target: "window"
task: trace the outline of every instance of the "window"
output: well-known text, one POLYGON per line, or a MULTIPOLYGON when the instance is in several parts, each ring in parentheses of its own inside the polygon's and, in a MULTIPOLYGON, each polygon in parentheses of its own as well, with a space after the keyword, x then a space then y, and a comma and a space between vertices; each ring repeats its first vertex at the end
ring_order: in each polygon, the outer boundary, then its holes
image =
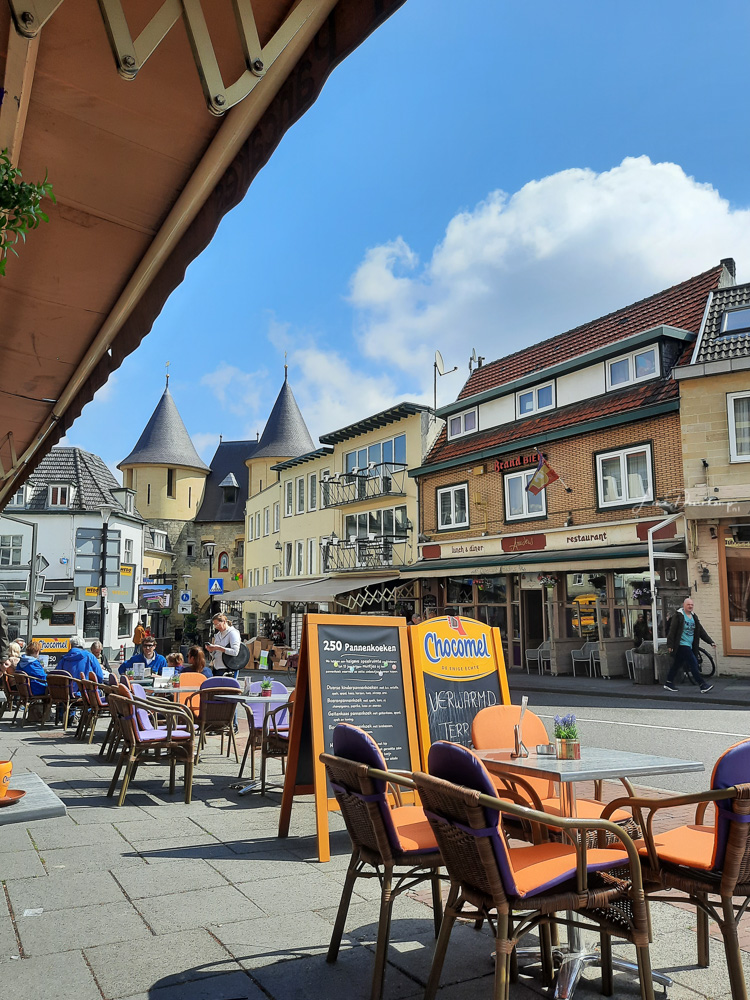
POLYGON ((166 550, 167 544, 167 537, 166 532, 154 530, 152 532, 153 542, 154 549, 166 550))
POLYGON ((750 550, 744 526, 743 530, 735 534, 727 530, 724 541, 727 589, 728 616, 730 622, 750 622, 750 550))
POLYGON ((133 540, 129 538, 124 539, 123 554, 123 561, 127 564, 133 564, 133 540))
POLYGON ((660 374, 658 348, 654 346, 649 348, 634 352, 609 362, 607 366, 607 389, 613 389, 656 377, 660 374))
POLYGON ((127 493, 125 499, 125 510, 127 514, 134 514, 134 495, 127 493))
POLYGON ((315 538, 310 538, 308 541, 308 567, 307 565, 308 574, 313 575, 316 571, 316 557, 317 543, 315 538))
POLYGON ((295 560, 296 564, 296 575, 301 576, 304 572, 304 542, 300 540, 295 542, 296 558, 295 560))
POLYGON ((291 576, 292 572, 292 559, 293 555, 291 542, 286 542, 284 545, 284 575, 287 577, 291 576))
POLYGON ((260 581, 260 572, 259 568, 255 568, 254 573, 254 586, 258 586, 260 581))
POLYGON ((129 637, 132 631, 131 623, 132 619, 132 615, 126 611, 124 605, 120 604, 118 608, 118 638, 129 637))
POLYGON ((0 566, 17 566, 21 564, 22 535, 0 535, 0 566))
POLYGON ((285 496, 285 516, 291 516, 293 513, 293 491, 294 487, 291 479, 284 484, 285 496))
POLYGON ((235 551, 236 558, 241 559, 244 557, 244 541, 238 539, 236 546, 236 553, 235 551))
POLYGON ((308 511, 314 511, 317 509, 317 473, 311 473, 308 477, 308 511))
POLYGON ((71 491, 69 486, 65 485, 53 485, 49 487, 49 506, 68 507, 70 500, 70 495, 71 491))
MULTIPOLYGON (((357 471, 373 476, 379 475, 383 472, 392 472, 395 465, 402 466, 406 464, 406 435, 402 434, 394 437, 345 454, 344 459, 344 471, 350 474, 357 471)), ((329 469, 322 473, 323 477, 330 476, 329 469)))
POLYGON ((653 499, 653 486, 651 466, 651 451, 649 446, 639 446, 615 452, 596 455, 598 497, 600 506, 604 507, 644 501, 653 499))
POLYGON ((9 506, 23 506, 25 502, 25 487, 21 486, 9 501, 9 506))
POLYGON ((438 528, 452 530, 469 525, 468 498, 468 486, 464 484, 437 490, 438 528))
POLYGON ((476 408, 451 416, 448 421, 448 437, 453 438, 477 431, 477 409, 476 408))
POLYGON ((299 514, 304 513, 305 509, 305 481, 304 477, 298 477, 296 480, 296 513, 299 514))
POLYGON ((746 333, 750 331, 750 306, 746 305, 725 310, 722 317, 721 330, 721 335, 733 336, 742 333, 746 333))
POLYGON ((546 516, 546 490, 536 495, 529 492, 526 488, 537 470, 534 469, 506 476, 504 482, 506 520, 511 520, 546 516))
POLYGON ((270 507, 265 507, 263 513, 263 535, 267 537, 270 533, 270 507))
POLYGON ((190 509, 192 505, 192 488, 190 485, 188 488, 188 508, 190 509))
POLYGON ((355 538, 380 537, 386 537, 394 540, 406 538, 408 527, 407 509, 405 505, 400 505, 396 507, 382 509, 356 514, 350 514, 345 517, 344 535, 346 540, 351 540, 355 538))
POLYGON ((269 582, 269 567, 267 566, 263 568, 263 584, 268 584, 269 582))
POLYGON ((238 496, 238 487, 230 485, 222 487, 223 493, 223 503, 236 503, 238 496))
POLYGON ((555 404, 555 385, 553 381, 545 384, 521 391, 516 394, 516 413, 519 418, 552 408, 555 404))
POLYGON ((273 529, 274 533, 279 532, 280 528, 280 503, 274 503, 274 527, 273 529))
POLYGON ((273 576, 274 580, 281 576, 281 568, 279 564, 275 564, 273 567, 273 576))
POLYGON ((147 486, 147 505, 150 505, 151 497, 151 486, 149 483, 147 486))
POLYGON ((186 545, 186 556, 189 558, 194 558, 195 554, 195 544, 192 542, 188 542, 186 545))
POLYGON ((250 514, 248 518, 247 527, 247 540, 252 541, 254 537, 254 515, 250 514))
POLYGON ((258 540, 261 536, 261 511, 257 511, 255 517, 255 536, 258 540))
POLYGON ((327 507, 329 503, 330 493, 330 486, 329 482, 330 478, 330 469, 326 469, 321 472, 321 508, 327 507))
POLYGON ((171 468, 167 470, 167 496, 171 498, 175 498, 176 470, 171 468))
POLYGON ((732 462, 750 462, 750 392, 729 393, 727 397, 729 430, 730 458, 732 462))

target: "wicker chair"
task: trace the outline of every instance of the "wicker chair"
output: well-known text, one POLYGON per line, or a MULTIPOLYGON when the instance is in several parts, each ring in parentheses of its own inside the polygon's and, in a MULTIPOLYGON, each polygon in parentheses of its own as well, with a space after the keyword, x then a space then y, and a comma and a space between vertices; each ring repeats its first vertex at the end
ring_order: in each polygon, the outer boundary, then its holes
POLYGON ((281 759, 282 774, 285 774, 285 763, 289 749, 289 735, 295 692, 291 691, 288 702, 269 712, 264 721, 261 743, 261 794, 265 796, 266 788, 267 762, 269 758, 281 759))
MULTIPOLYGON (((508 798, 522 805, 554 815, 563 815, 558 789, 553 781, 539 778, 527 777, 520 780, 516 775, 507 777, 491 774, 492 779, 500 798, 508 798)), ((513 705, 495 705, 481 710, 475 717, 472 724, 472 744, 476 750, 488 750, 514 746, 514 726, 519 723, 521 707, 513 705)), ((523 727, 524 742, 531 746, 550 743, 544 724, 537 715, 527 710, 524 716, 523 727)), ((595 799, 577 798, 577 818, 600 819, 606 804, 601 800, 602 785, 600 781, 595 783, 595 799)), ((614 814, 608 815, 608 819, 620 826, 634 839, 641 836, 640 828, 629 812, 619 808, 614 814)), ((599 838, 594 830, 589 836, 589 847, 595 847, 599 838)), ((507 822, 515 836, 519 835, 519 827, 510 818, 507 822)), ((635 794, 627 778, 621 778, 628 794, 635 794)), ((523 831, 523 839, 528 839, 532 833, 527 826, 523 831)))
POLYGON ((193 709, 197 715, 199 729, 195 763, 199 763, 200 752, 205 746, 206 734, 221 734, 221 743, 220 754, 223 755, 224 738, 226 734, 228 744, 227 757, 233 747, 236 760, 239 763, 234 730, 234 720, 238 704, 233 701, 224 701, 217 697, 221 695, 235 695, 239 693, 240 684, 231 677, 217 677, 206 680, 198 693, 200 703, 193 709))
POLYGON ((139 709, 147 713, 153 708, 148 702, 132 697, 128 688, 121 684, 117 694, 109 694, 109 704, 117 721, 124 743, 107 795, 113 797, 121 769, 126 766, 117 805, 123 805, 130 781, 134 779, 139 765, 152 752, 157 763, 170 763, 170 794, 175 791, 175 771, 178 761, 184 764, 185 804, 191 803, 194 745, 194 727, 192 713, 182 705, 159 706, 159 712, 165 716, 166 726, 158 729, 142 730, 139 725, 137 713, 139 709), (180 721, 184 727, 180 729, 180 721))
POLYGON ((364 731, 348 724, 338 724, 333 733, 334 755, 322 754, 320 759, 325 765, 329 781, 338 803, 352 843, 352 853, 327 956, 328 963, 336 962, 351 898, 357 879, 379 879, 381 887, 381 897, 378 935, 370 998, 380 1000, 383 990, 393 902, 398 895, 427 880, 431 882, 436 934, 439 929, 442 909, 439 874, 442 861, 435 841, 420 807, 398 805, 391 809, 386 793, 388 781, 413 788, 413 783, 401 776, 390 775, 378 744, 364 731))
POLYGON ((81 716, 81 722, 77 734, 79 739, 84 740, 88 732, 88 743, 92 744, 97 722, 99 718, 109 716, 110 712, 106 698, 107 694, 112 690, 110 686, 106 686, 99 683, 95 673, 91 670, 86 681, 82 676, 77 683, 82 696, 83 706, 81 716))
POLYGON ((424 997, 434 999, 455 919, 494 919, 496 946, 495 1000, 507 1000, 514 971, 514 949, 524 934, 539 927, 543 980, 549 985, 553 971, 549 927, 553 921, 574 927, 599 930, 601 941, 602 993, 612 995, 611 935, 625 938, 636 945, 642 1000, 653 1000, 649 944, 649 916, 642 885, 639 859, 634 843, 620 827, 600 819, 563 819, 496 799, 492 779, 480 760, 467 747, 436 741, 429 750, 429 774, 414 773, 414 780, 452 883, 424 997), (531 846, 509 847, 502 827, 507 817, 537 825, 541 832, 540 842, 531 846), (587 842, 591 829, 618 839, 620 848, 588 849, 587 842), (572 838, 575 844, 549 841, 545 831, 572 838))
POLYGON ((651 900, 672 902, 671 898, 659 894, 663 889, 684 892, 697 911, 697 942, 698 966, 709 966, 709 916, 718 924, 723 938, 733 1000, 747 1000, 748 995, 739 947, 737 925, 750 901, 750 740, 745 740, 729 748, 716 762, 712 775, 711 791, 659 800, 632 797, 611 802, 604 814, 624 803, 645 813, 644 835, 645 843, 640 849, 647 894, 651 900), (680 827, 661 834, 653 834, 653 820, 659 810, 693 804, 697 806, 694 825, 680 827), (703 824, 709 802, 715 803, 714 826, 703 824), (739 897, 743 902, 735 903, 732 897, 739 897))
POLYGON ((82 706, 81 698, 73 692, 72 683, 73 679, 71 674, 64 670, 56 670, 47 673, 48 688, 52 703, 57 706, 58 722, 62 714, 63 722, 63 730, 67 729, 71 709, 82 706))
POLYGON ((42 706, 42 723, 51 705, 51 699, 49 691, 42 694, 33 694, 31 688, 31 678, 21 671, 16 670, 15 677, 16 691, 19 699, 13 719, 15 724, 20 709, 23 708, 21 726, 27 722, 29 715, 29 710, 36 705, 42 706))

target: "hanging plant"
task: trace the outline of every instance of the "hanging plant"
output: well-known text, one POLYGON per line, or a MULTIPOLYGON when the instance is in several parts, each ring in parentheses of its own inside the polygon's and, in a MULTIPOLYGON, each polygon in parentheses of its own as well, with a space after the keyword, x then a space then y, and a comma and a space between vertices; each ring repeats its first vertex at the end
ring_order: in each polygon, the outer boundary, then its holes
POLYGON ((39 615, 42 620, 51 621, 53 611, 52 606, 47 605, 43 605, 40 610, 39 615))
POLYGON ((50 221, 47 215, 41 208, 41 201, 47 196, 55 204, 56 200, 46 174, 43 182, 37 184, 20 181, 21 171, 13 165, 7 149, 0 151, 0 276, 4 276, 8 251, 18 256, 15 246, 20 239, 25 242, 27 232, 38 227, 40 223, 50 221))

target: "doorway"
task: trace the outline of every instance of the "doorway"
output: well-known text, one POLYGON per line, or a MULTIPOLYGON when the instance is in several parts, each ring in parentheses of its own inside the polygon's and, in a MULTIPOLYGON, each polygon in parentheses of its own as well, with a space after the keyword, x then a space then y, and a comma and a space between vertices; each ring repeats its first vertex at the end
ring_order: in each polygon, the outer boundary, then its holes
POLYGON ((526 649, 536 648, 545 640, 543 601, 543 594, 540 589, 522 591, 523 636, 524 642, 524 654, 526 649))

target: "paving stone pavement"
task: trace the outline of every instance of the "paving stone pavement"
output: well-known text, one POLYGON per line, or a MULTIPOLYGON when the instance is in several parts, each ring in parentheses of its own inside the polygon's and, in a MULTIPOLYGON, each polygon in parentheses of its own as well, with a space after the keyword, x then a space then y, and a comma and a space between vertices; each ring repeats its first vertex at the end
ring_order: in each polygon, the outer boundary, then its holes
MULTIPOLYGON (((121 809, 106 794, 112 770, 97 754, 101 733, 91 746, 75 742, 72 732, 12 728, 7 717, 0 721, 0 759, 14 752, 14 773, 37 772, 69 807, 66 818, 0 827, 0 996, 23 1000, 314 1000, 345 995, 347 1000, 368 1000, 377 929, 379 891, 372 880, 356 888, 338 961, 330 966, 325 959, 349 855, 349 842, 340 817, 331 813, 333 859, 326 864, 317 863, 314 810, 308 797, 294 805, 290 838, 276 837, 280 792, 239 798, 229 787, 236 775, 236 764, 219 755, 217 740, 212 739, 196 771, 192 804, 183 804, 180 783, 174 796, 169 796, 167 767, 142 767, 121 809)), ((667 993, 671 1000, 727 1000, 731 997, 721 942, 712 930, 710 969, 696 967, 695 914, 691 909, 659 903, 653 907, 654 939, 651 962, 676 980, 667 993)), ((428 893, 413 892, 396 900, 384 1000, 415 1000, 422 997, 435 943, 428 893)), ((492 940, 488 931, 461 924, 454 932, 438 996, 443 1000, 491 1000, 493 979, 492 940)), ((510 988, 511 1000, 528 1000, 545 995, 537 966, 531 965, 510 988)), ((588 969, 576 995, 583 999, 601 995, 597 969, 588 969)), ((636 979, 617 974, 614 996, 635 999, 641 995, 636 979)), ((743 919, 740 932, 743 946, 750 950, 750 925, 743 919)), ((634 961, 631 947, 616 944, 615 953, 634 961)), ((277 763, 271 762, 273 780, 281 779, 277 763)), ((620 786, 612 785, 606 795, 620 794, 620 786)))

